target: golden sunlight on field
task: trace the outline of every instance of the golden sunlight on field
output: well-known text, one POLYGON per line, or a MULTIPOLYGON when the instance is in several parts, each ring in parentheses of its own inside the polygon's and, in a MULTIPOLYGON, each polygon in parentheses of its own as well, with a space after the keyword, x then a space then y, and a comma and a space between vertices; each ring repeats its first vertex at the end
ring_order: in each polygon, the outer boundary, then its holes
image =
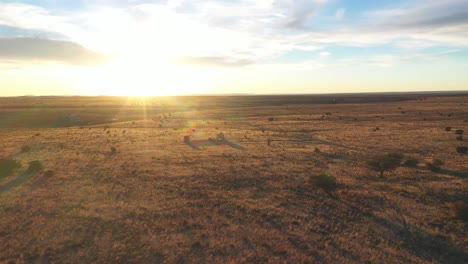
POLYGON ((17 263, 85 262, 90 263, 432 263, 464 263, 468 257, 466 210, 468 174, 465 133, 468 119, 466 94, 450 96, 412 95, 373 95, 299 96, 171 97, 31 97, 0 99, 0 262, 17 263), (385 167, 382 177, 371 161, 390 152, 403 155, 394 167, 385 167))

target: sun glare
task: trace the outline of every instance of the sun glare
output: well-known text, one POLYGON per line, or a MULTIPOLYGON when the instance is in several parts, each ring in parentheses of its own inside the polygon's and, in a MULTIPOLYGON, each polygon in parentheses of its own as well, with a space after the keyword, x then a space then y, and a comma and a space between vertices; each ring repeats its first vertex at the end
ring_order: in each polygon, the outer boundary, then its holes
POLYGON ((211 88, 216 81, 217 77, 205 69, 196 68, 167 61, 162 60, 158 61, 151 60, 149 63, 146 59, 135 57, 135 58, 124 60, 117 60, 107 65, 98 67, 91 70, 84 70, 78 78, 78 87, 88 94, 100 94, 126 96, 154 96, 208 93, 212 92, 211 88))
MULTIPOLYGON (((178 17, 174 14, 162 10, 154 9, 158 16, 141 22, 128 21, 124 26, 120 27, 118 32, 108 31, 97 37, 100 44, 95 44, 98 48, 102 45, 102 50, 110 54, 112 58, 108 64, 85 70, 76 77, 78 88, 89 94, 125 95, 132 96, 161 95, 171 95, 213 93, 219 85, 226 70, 211 67, 181 63, 179 59, 194 56, 202 57, 211 52, 221 52, 224 46, 216 42, 214 36, 218 38, 227 39, 231 42, 240 41, 245 39, 237 35, 235 39, 228 38, 229 34, 225 30, 217 29, 178 17), (122 39, 122 34, 128 37, 122 39), (188 23, 191 27, 187 28, 188 23), (171 25, 170 29, 167 25, 171 25)), ((126 21, 119 13, 112 13, 107 15, 114 21, 126 21)), ((103 22, 102 28, 106 29, 110 26, 103 22)))

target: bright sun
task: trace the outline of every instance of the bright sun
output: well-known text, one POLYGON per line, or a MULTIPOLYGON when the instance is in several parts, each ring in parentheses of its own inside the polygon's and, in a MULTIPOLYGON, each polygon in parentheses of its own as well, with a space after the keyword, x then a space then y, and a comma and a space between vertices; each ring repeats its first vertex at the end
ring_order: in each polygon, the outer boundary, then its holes
POLYGON ((181 63, 185 58, 214 56, 221 56, 231 49, 229 45, 245 46, 244 37, 226 30, 219 29, 202 24, 157 8, 153 11, 156 15, 141 21, 127 20, 118 14, 110 13, 105 16, 113 23, 107 24, 102 19, 97 21, 104 30, 98 36, 99 40, 88 44, 110 55, 111 60, 108 64, 81 70, 81 73, 74 77, 75 85, 80 90, 88 94, 125 95, 134 96, 157 95, 169 95, 215 93, 220 86, 221 81, 226 82, 227 70, 219 68, 185 63, 181 63), (122 40, 122 35, 127 36, 122 40), (191 25, 189 29, 186 25, 191 25))
POLYGON ((123 95, 130 96, 152 96, 210 93, 217 78, 206 69, 195 67, 188 65, 179 65, 176 63, 161 60, 160 62, 152 61, 149 63, 143 59, 134 58, 126 60, 117 60, 107 65, 84 71, 80 76, 78 81, 80 89, 84 90, 89 94, 123 95))

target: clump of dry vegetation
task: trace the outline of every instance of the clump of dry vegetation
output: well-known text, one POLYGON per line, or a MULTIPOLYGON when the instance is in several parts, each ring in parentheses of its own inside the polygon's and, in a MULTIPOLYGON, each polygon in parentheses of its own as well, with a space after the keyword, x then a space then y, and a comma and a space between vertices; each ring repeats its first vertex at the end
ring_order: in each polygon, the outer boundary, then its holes
POLYGON ((450 206, 450 215, 451 217, 460 219, 464 221, 468 221, 468 205, 466 202, 459 200, 460 201, 453 202, 450 206))
POLYGON ((419 163, 418 159, 411 157, 407 157, 403 164, 404 165, 410 167, 416 167, 419 163))
POLYGON ((53 170, 48 170, 44 172, 43 175, 43 176, 47 178, 50 177, 51 177, 55 174, 53 170))
POLYGON ((457 136, 457 140, 462 141, 463 139, 464 130, 459 129, 455 131, 455 133, 457 136))
POLYGON ((468 147, 464 146, 461 146, 456 148, 456 152, 462 154, 467 154, 468 150, 468 147))
POLYGON ((442 167, 445 163, 445 162, 439 159, 434 159, 433 161, 429 162, 426 163, 426 167, 431 171, 433 172, 437 172, 441 170, 441 165, 442 167))
POLYGON ((384 173, 387 171, 391 171, 396 169, 401 163, 404 156, 405 155, 403 155, 399 153, 390 153, 385 155, 379 156, 377 156, 368 161, 367 164, 369 168, 375 171, 379 172, 379 177, 383 177, 384 173))

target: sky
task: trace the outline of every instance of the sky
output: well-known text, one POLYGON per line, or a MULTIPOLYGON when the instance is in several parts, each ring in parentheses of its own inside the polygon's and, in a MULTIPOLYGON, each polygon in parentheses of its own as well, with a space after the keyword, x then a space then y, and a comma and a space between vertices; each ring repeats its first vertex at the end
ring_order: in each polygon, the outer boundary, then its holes
POLYGON ((200 94, 293 94, 426 91, 468 91, 468 0, 355 0, 207 0, 203 1, 181 0, 62 0, 38 0, 18 1, 0 0, 0 96, 43 95, 127 95, 131 96, 200 94))

